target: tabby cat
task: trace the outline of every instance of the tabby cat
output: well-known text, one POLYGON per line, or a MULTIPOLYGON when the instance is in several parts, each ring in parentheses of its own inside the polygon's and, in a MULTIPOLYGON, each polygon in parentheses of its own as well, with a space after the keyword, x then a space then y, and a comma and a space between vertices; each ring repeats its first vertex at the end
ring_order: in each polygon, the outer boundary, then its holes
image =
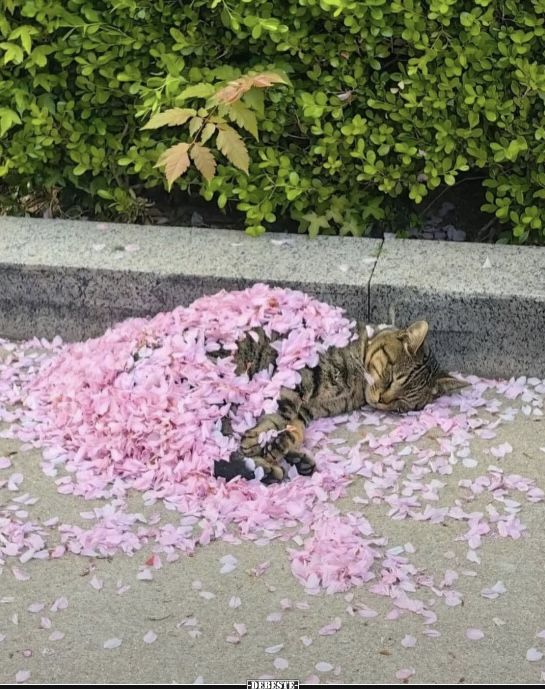
MULTIPOLYGON (((442 371, 425 341, 428 331, 428 322, 418 321, 403 329, 385 327, 376 331, 362 323, 357 324, 357 339, 342 348, 331 348, 321 355, 317 367, 301 369, 301 381, 296 389, 283 388, 278 403, 277 413, 263 415, 255 426, 242 435, 239 452, 233 453, 229 461, 222 460, 215 463, 214 475, 228 480, 238 475, 253 479, 255 467, 263 467, 264 482, 281 481, 284 477, 283 461, 295 466, 300 474, 311 475, 315 468, 315 462, 302 448, 305 428, 314 419, 347 413, 368 405, 379 410, 401 412, 419 410, 440 395, 460 389, 467 384, 442 371), (261 434, 273 431, 274 437, 263 445, 259 442, 261 434)), ((275 363, 277 352, 271 345, 275 338, 269 339, 261 328, 239 341, 235 356, 236 372, 251 375, 275 363)))

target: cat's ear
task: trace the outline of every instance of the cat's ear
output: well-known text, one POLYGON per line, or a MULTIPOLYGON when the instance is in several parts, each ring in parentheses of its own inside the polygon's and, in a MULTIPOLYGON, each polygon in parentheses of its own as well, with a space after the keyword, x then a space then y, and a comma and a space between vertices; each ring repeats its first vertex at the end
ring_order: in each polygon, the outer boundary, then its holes
POLYGON ((442 395, 454 392, 467 387, 469 383, 460 380, 446 373, 441 372, 435 382, 432 390, 434 397, 438 397, 442 395))
POLYGON ((410 354, 414 356, 418 351, 422 345, 428 333, 429 326, 426 320, 421 320, 412 324, 405 329, 403 338, 406 351, 410 354))

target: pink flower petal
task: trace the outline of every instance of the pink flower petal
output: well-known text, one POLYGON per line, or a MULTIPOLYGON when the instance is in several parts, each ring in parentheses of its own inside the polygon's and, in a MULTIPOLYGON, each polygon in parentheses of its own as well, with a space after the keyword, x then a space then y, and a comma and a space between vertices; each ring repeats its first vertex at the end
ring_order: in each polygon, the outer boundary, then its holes
POLYGON ((49 640, 54 641, 62 640, 63 639, 65 635, 63 632, 57 630, 52 632, 49 636, 49 640))
POLYGON ((89 583, 95 590, 100 591, 103 587, 103 580, 98 578, 94 575, 89 582, 89 583))
POLYGON ((35 602, 28 606, 27 610, 32 613, 37 613, 43 610, 45 606, 44 603, 39 602, 35 602))
POLYGON ((427 636, 431 638, 437 638, 441 636, 441 634, 438 630, 429 628, 431 629, 424 629, 422 633, 427 636))
POLYGON ((287 660, 283 658, 279 657, 278 657, 274 659, 273 664, 276 669, 280 670, 284 670, 288 668, 289 664, 287 660))
POLYGON ((20 581, 26 581, 30 579, 30 575, 25 571, 17 567, 12 567, 12 572, 16 579, 20 581))
POLYGON ((319 661, 321 662, 316 663, 315 668, 317 671, 322 672, 329 672, 333 669, 333 665, 329 663, 324 661, 319 661))
POLYGON ((481 640, 485 635, 483 631, 477 628, 468 628, 466 631, 466 637, 470 640, 481 640))
POLYGON ((68 599, 64 596, 60 596, 62 597, 57 598, 54 602, 50 609, 51 612, 57 612, 57 611, 66 609, 68 606, 68 599))
POLYGON ((153 575, 152 571, 148 568, 142 568, 137 574, 137 579, 144 581, 149 581, 153 580, 153 575))
POLYGON ((534 662, 539 661, 542 659, 544 654, 539 650, 535 648, 529 648, 526 654, 526 660, 530 662, 534 662))
POLYGON ((113 638, 106 640, 103 645, 103 648, 109 650, 117 648, 121 646, 122 642, 122 640, 118 638, 113 638))
POLYGON ((320 629, 318 633, 323 636, 336 634, 341 628, 342 624, 340 617, 336 617, 332 622, 325 626, 320 629))
POLYGON ((11 461, 9 458, 5 457, 0 457, 0 469, 6 469, 10 467, 11 467, 11 461))
POLYGON ((481 592, 481 596, 486 597, 484 598, 494 599, 498 598, 501 594, 505 593, 507 590, 503 582, 499 581, 491 587, 483 589, 481 592))
POLYGON ((280 612, 274 612, 267 615, 266 620, 270 622, 280 622, 282 619, 282 613, 280 612))
POLYGON ((416 672, 414 668, 404 668, 399 670, 398 670, 395 675, 397 679, 402 680, 406 680, 413 676, 416 672))
POLYGON ((234 623, 233 626, 241 638, 247 634, 247 628, 245 624, 243 623, 234 623))

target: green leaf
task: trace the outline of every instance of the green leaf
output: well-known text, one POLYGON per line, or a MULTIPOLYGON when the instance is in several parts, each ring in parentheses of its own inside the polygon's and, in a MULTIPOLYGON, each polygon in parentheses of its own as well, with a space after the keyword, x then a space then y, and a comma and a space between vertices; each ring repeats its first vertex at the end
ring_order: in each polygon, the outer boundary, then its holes
POLYGON ((18 114, 13 110, 9 108, 3 107, 0 110, 0 136, 3 136, 11 127, 15 125, 22 124, 21 120, 18 114))
POLYGON ((172 108, 160 113, 155 114, 141 129, 143 130, 150 129, 156 129, 165 126, 176 126, 185 124, 190 118, 196 115, 196 111, 194 109, 184 108, 172 108))
POLYGON ((311 237, 316 237, 319 233, 321 229, 328 229, 330 226, 328 219, 325 215, 319 215, 313 211, 303 215, 303 219, 308 223, 308 227, 307 231, 311 237))
POLYGON ((227 116, 240 127, 246 130, 253 135, 256 140, 259 140, 256 115, 246 106, 240 101, 236 101, 228 106, 227 112, 227 116))
POLYGON ((177 100, 186 100, 194 98, 208 98, 215 93, 215 88, 212 84, 202 83, 186 87, 177 97, 177 100))
POLYGON ((5 42, 0 43, 0 48, 4 50, 3 63, 5 65, 11 62, 18 64, 22 63, 24 59, 24 54, 23 50, 20 46, 15 43, 5 42))
POLYGON ((195 135, 202 125, 203 121, 204 120, 200 117, 197 116, 192 118, 191 119, 189 123, 189 133, 192 138, 195 135))
POLYGON ((39 67, 45 67, 47 64, 47 56, 55 52, 55 47, 46 45, 39 45, 34 48, 31 53, 29 58, 30 62, 31 62, 39 67))
POLYGON ((172 36, 177 43, 178 44, 182 45, 186 45, 187 44, 187 40, 183 33, 178 29, 175 27, 171 27, 169 30, 170 35, 172 36))
POLYGON ((23 48, 27 54, 30 54, 32 47, 32 35, 38 34, 38 29, 32 26, 28 25, 23 25, 16 28, 10 33, 8 38, 10 41, 14 40, 19 39, 23 48))
POLYGON ((244 103, 254 110, 260 117, 264 117, 265 114, 264 109, 264 101, 265 95, 263 89, 252 88, 247 92, 243 95, 242 99, 244 103))
POLYGON ((469 111, 468 114, 468 121, 471 128, 473 128, 477 126, 479 122, 479 114, 473 111, 469 111))
POLYGON ((206 143, 214 133, 216 129, 216 125, 209 122, 203 128, 200 139, 200 143, 202 144, 206 143))

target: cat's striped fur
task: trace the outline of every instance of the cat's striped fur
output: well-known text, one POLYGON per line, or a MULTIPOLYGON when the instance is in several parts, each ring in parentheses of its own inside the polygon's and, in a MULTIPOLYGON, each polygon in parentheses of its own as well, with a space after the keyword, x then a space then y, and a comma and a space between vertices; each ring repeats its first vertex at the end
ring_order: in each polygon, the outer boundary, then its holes
MULTIPOLYGON (((278 403, 278 413, 263 415, 255 426, 246 432, 241 440, 239 453, 234 453, 229 462, 216 462, 215 475, 230 479, 239 474, 248 478, 253 476, 250 459, 264 470, 266 480, 280 480, 285 476, 281 460, 294 465, 301 474, 310 475, 314 470, 314 460, 302 449, 305 427, 314 419, 343 414, 367 405, 381 410, 403 412, 421 409, 439 395, 459 389, 466 384, 442 371, 425 341, 428 331, 428 322, 419 321, 404 329, 386 327, 376 331, 359 322, 357 326, 357 339, 343 348, 331 348, 321 355, 317 367, 301 369, 301 381, 295 390, 283 388, 278 403), (276 432, 276 436, 262 447, 259 441, 260 435, 268 431, 276 432)), ((258 329, 240 341, 235 357, 238 373, 247 372, 250 376, 274 363, 277 353, 262 329, 258 329)))

